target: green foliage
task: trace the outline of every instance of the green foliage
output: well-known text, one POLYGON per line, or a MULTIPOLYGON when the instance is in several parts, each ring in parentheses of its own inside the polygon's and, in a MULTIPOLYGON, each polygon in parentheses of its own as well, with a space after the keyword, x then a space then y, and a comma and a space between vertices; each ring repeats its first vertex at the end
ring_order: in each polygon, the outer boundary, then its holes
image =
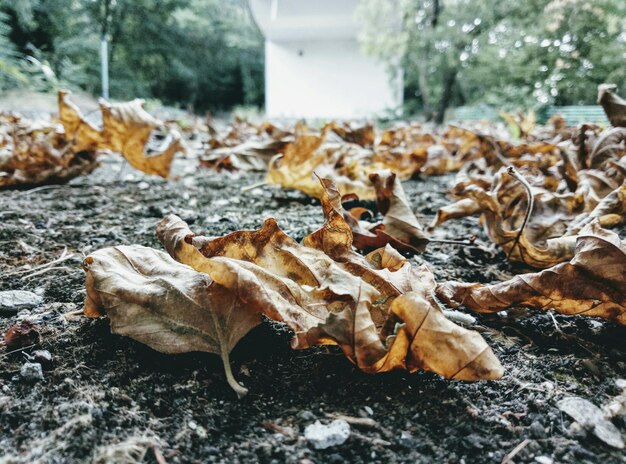
POLYGON ((404 68, 406 100, 413 110, 423 111, 427 116, 441 120, 446 107, 454 105, 485 103, 504 109, 533 108, 548 104, 594 104, 598 84, 604 82, 623 83, 626 79, 626 69, 623 65, 626 54, 626 2, 620 0, 474 0, 361 0, 360 15, 364 27, 361 39, 366 51, 386 61, 392 69, 404 68))
POLYGON ((9 17, 0 11, 0 91, 2 91, 27 82, 26 78, 20 69, 20 65, 18 55, 14 46, 9 37, 10 32, 9 17))
MULTIPOLYGON (((50 89, 60 86, 82 89, 93 94, 101 93, 100 64, 100 43, 103 35, 109 38, 110 98, 121 100, 138 97, 158 99, 166 104, 192 108, 198 111, 229 108, 236 104, 261 105, 263 98, 263 40, 249 14, 245 0, 218 1, 211 0, 27 0, 18 2, 0 0, 0 10, 8 15, 11 25, 10 35, 5 32, 4 37, 10 37, 14 51, 31 58, 30 67, 31 74, 48 66, 55 79, 37 79, 36 87, 50 89)), ((2 43, 2 17, 0 17, 0 47, 2 43)))

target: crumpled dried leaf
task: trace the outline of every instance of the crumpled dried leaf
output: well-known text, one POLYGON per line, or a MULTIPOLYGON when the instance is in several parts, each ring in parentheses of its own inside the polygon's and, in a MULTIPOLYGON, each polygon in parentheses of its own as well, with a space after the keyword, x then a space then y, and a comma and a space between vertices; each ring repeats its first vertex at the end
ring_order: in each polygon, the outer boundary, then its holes
POLYGON ((7 348, 12 350, 32 345, 39 343, 40 337, 39 329, 29 320, 23 320, 9 327, 4 335, 4 341, 3 343, 7 348))
POLYGON ((94 170, 98 165, 95 152, 91 151, 84 151, 78 152, 72 149, 72 145, 58 127, 49 123, 37 123, 15 115, 5 114, 0 114, 0 188, 17 187, 29 187, 47 184, 64 183, 80 175, 86 174, 94 170))
POLYGON ((596 169, 607 170, 607 162, 618 162, 626 153, 626 127, 615 127, 603 131, 598 137, 589 155, 589 159, 588 163, 590 168, 596 169))
POLYGON ((219 354, 222 358, 228 382, 240 397, 248 391, 234 380, 229 363, 229 354, 239 340, 261 321, 257 308, 240 304, 236 296, 214 281, 206 274, 197 272, 188 266, 179 263, 163 252, 142 246, 118 246, 98 250, 84 259, 83 266, 87 274, 86 283, 87 294, 84 313, 89 317, 108 315, 113 333, 130 337, 162 353, 181 353, 193 351, 202 351, 219 354))
POLYGON ((395 240, 399 241, 418 251, 423 251, 428 241, 428 239, 412 210, 400 182, 396 177, 395 173, 387 170, 379 173, 374 173, 370 175, 370 180, 373 184, 376 191, 376 201, 379 212, 383 215, 382 225, 384 226, 383 233, 391 237, 395 240))
POLYGON ((573 235, 578 233, 581 229, 595 220, 597 220, 602 227, 613 227, 626 221, 626 183, 604 197, 591 212, 581 214, 577 217, 569 224, 566 235, 573 235))
POLYGON ((346 243, 350 243, 359 250, 370 251, 389 244, 398 251, 409 253, 422 252, 430 241, 413 213, 400 183, 392 171, 386 170, 379 173, 370 174, 370 179, 375 187, 378 209, 383 215, 382 222, 373 224, 365 221, 360 221, 355 212, 369 212, 364 208, 356 208, 347 212, 341 203, 346 200, 359 199, 356 195, 341 195, 333 181, 329 179, 320 179, 323 190, 320 200, 323 208, 325 222, 322 228, 305 238, 305 245, 324 250, 327 254, 335 259, 341 255, 326 244, 335 242, 341 250, 345 249, 346 243))
POLYGON ((338 135, 343 140, 349 143, 357 144, 364 147, 373 145, 376 137, 375 131, 373 125, 367 124, 360 127, 352 127, 347 123, 340 124, 334 121, 328 123, 322 128, 321 132, 324 133, 331 131, 338 135))
POLYGON ((162 352, 203 351, 216 352, 222 355, 230 385, 241 393, 230 373, 227 356, 237 340, 258 323, 260 314, 289 325, 295 332, 291 347, 300 348, 326 344, 338 345, 349 359, 365 372, 373 373, 403 368, 412 372, 421 369, 430 370, 448 378, 463 380, 496 379, 502 375, 502 367, 482 337, 449 321, 432 297, 435 286, 433 275, 425 266, 415 269, 391 248, 377 250, 365 258, 351 251, 351 243, 344 243, 347 249, 342 260, 336 261, 320 250, 299 244, 282 232, 273 219, 267 219, 260 230, 235 232, 215 240, 193 235, 181 218, 170 215, 159 224, 156 234, 169 253, 182 264, 175 265, 158 251, 143 247, 117 247, 101 250, 86 258, 87 282, 86 315, 96 316, 106 312, 111 319, 114 332, 128 335, 162 352))
POLYGON ((162 122, 156 119, 143 109, 144 101, 139 98, 129 102, 111 104, 101 99, 99 104, 102 115, 102 129, 97 128, 85 120, 77 106, 70 102, 67 98, 68 92, 60 91, 58 95, 60 121, 63 125, 68 139, 72 139, 75 146, 74 151, 91 150, 109 150, 120 153, 133 167, 148 174, 158 175, 164 178, 168 178, 175 153, 185 151, 180 136, 177 131, 171 131, 159 146, 150 154, 145 153, 152 131, 163 126, 162 122))
POLYGON ((202 166, 214 169, 218 171, 224 170, 233 171, 254 171, 263 172, 267 170, 270 162, 276 155, 283 152, 286 145, 291 142, 285 139, 277 140, 271 139, 263 142, 255 141, 250 141, 244 142, 234 147, 221 147, 212 150, 201 158, 200 162, 202 166))
POLYGON ((497 312, 512 306, 521 305, 536 309, 553 309, 562 314, 594 316, 611 320, 626 326, 626 245, 615 233, 603 229, 595 222, 585 227, 577 237, 575 254, 569 263, 563 263, 540 272, 518 275, 507 281, 490 285, 450 282, 440 284, 437 288, 437 295, 444 302, 454 307, 461 305, 478 312, 497 312))
POLYGON ((598 86, 598 102, 603 108, 609 120, 614 127, 626 127, 626 101, 620 97, 620 96, 613 92, 617 87, 615 84, 602 84, 598 86))
POLYGON ((299 128, 295 134, 295 140, 285 147, 283 155, 278 155, 270 161, 266 181, 270 184, 280 185, 284 188, 294 188, 319 199, 322 194, 322 189, 317 177, 330 177, 346 192, 354 193, 365 199, 374 199, 374 191, 368 180, 365 172, 360 169, 353 173, 349 172, 351 165, 347 160, 347 152, 352 150, 352 147, 336 143, 325 143, 326 133, 315 134, 309 132, 304 128, 299 128), (339 169, 339 163, 344 163, 344 167, 339 169))

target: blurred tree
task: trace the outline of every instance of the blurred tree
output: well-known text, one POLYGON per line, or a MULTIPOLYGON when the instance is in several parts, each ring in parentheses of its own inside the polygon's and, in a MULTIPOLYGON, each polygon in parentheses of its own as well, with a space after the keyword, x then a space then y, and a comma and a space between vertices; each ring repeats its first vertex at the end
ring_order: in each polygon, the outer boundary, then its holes
POLYGON ((136 97, 157 98, 167 104, 182 105, 198 111, 229 108, 236 104, 262 105, 263 101, 263 40, 250 15, 245 0, 226 1, 210 0, 27 0, 18 2, 0 0, 0 12, 8 15, 11 31, 8 35, 16 51, 50 67, 59 85, 80 88, 95 95, 101 93, 99 48, 101 35, 107 34, 110 40, 109 53, 110 94, 113 99, 127 99, 136 97))
POLYGON ((590 104, 595 102, 597 84, 607 81, 624 82, 626 73, 623 63, 626 56, 626 3, 622 0, 526 0, 362 0, 359 13, 364 27, 361 38, 366 51, 386 61, 391 70, 404 69, 406 99, 409 112, 420 111, 428 118, 441 122, 448 107, 452 105, 483 103, 493 104, 500 108, 531 108, 546 104, 590 104))
POLYGON ((28 79, 24 72, 24 65, 21 61, 19 52, 12 41, 10 36, 11 32, 11 17, 0 9, 0 91, 2 91, 20 85, 28 84, 28 79))

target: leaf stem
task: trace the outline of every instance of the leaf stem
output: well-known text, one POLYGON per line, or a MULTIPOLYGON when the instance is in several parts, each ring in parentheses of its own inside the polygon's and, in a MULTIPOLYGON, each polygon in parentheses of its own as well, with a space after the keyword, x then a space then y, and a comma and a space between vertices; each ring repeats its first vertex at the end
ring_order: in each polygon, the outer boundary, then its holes
POLYGON ((221 358, 223 362, 225 372, 227 381, 230 386, 236 393, 239 399, 243 397, 248 393, 248 390, 238 383, 234 377, 231 368, 228 351, 226 347, 222 344, 221 354, 221 358))
POLYGON ((531 187, 525 177, 518 172, 510 165, 507 169, 507 173, 521 183, 525 190, 527 194, 528 198, 528 202, 523 222, 520 228, 514 241, 512 246, 507 255, 507 259, 509 259, 515 248, 518 244, 525 227, 526 227, 534 206, 534 196, 532 192, 531 187))

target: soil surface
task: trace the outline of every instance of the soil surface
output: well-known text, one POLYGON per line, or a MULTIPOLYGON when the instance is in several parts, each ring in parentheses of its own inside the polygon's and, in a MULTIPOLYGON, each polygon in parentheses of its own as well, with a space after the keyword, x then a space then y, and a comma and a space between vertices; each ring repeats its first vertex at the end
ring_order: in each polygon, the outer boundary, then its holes
MULTIPOLYGON (((623 451, 611 448, 574 424, 555 405, 566 396, 581 396, 600 406, 619 393, 615 380, 626 377, 625 329, 597 319, 525 311, 521 308, 495 315, 477 315, 473 328, 483 334, 507 370, 502 381, 468 383, 445 380, 429 372, 364 375, 337 350, 324 348, 293 352, 289 346, 290 330, 267 321, 245 337, 231 355, 235 375, 251 392, 239 401, 227 383, 217 355, 197 353, 176 356, 160 354, 132 340, 111 334, 106 318, 94 320, 67 314, 80 309, 85 295, 81 260, 91 251, 112 245, 139 244, 163 249, 154 236, 156 222, 172 211, 190 223, 195 232, 215 236, 238 230, 258 228, 266 217, 273 216, 287 233, 299 240, 323 223, 319 202, 301 193, 265 186, 242 192, 240 188, 262 181, 263 175, 218 173, 197 168, 194 160, 177 160, 176 180, 168 182, 140 174, 111 155, 91 176, 76 179, 67 185, 0 192, 0 290, 28 290, 43 296, 43 305, 14 314, 0 314, 0 332, 22 319, 32 319, 42 335, 39 344, 15 352, 0 347, 0 456, 2 463, 144 462, 193 463, 217 462, 308 463, 435 462, 500 463, 517 448, 509 463, 626 462, 623 451), (326 423, 333 414, 372 419, 367 426, 353 424, 348 442, 326 450, 314 450, 304 437, 304 428, 318 419, 326 423), (37 348, 48 350, 54 358, 40 382, 26 382, 19 370, 37 348), (58 259, 51 267, 37 267, 58 259)), ((492 283, 526 270, 516 269, 489 242, 475 218, 445 223, 435 236, 456 239, 477 235, 476 246, 429 245, 428 251, 412 260, 430 265, 439 281, 452 279, 492 283)), ((438 207, 450 202, 446 192, 454 176, 417 178, 403 184, 415 211, 424 224, 430 222, 438 207)), ((626 421, 614 421, 623 433, 626 421)))

